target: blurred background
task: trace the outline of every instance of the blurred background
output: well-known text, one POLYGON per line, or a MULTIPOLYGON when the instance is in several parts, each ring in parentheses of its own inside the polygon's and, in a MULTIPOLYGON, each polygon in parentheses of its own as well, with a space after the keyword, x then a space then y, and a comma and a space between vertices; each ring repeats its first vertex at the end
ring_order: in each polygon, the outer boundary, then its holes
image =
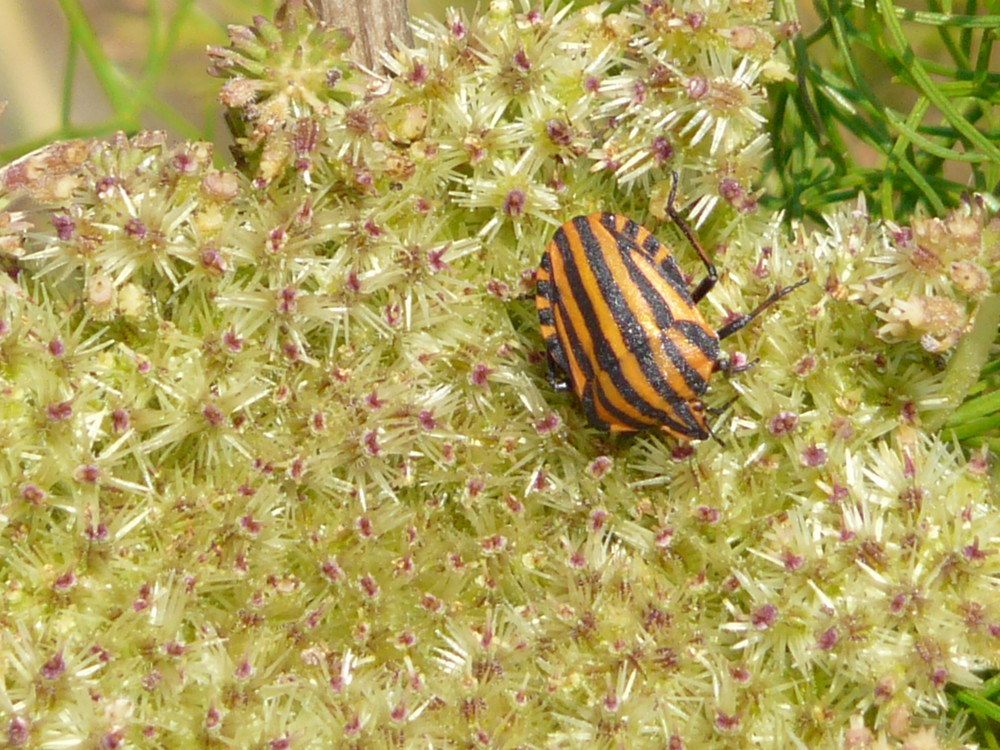
MULTIPOLYGON (((277 0, 0 0, 0 101, 7 101, 7 108, 0 120, 0 152, 6 159, 58 136, 102 134, 113 113, 83 51, 91 40, 140 87, 148 87, 148 100, 159 103, 141 115, 142 126, 168 129, 174 137, 224 137, 219 108, 214 99, 221 82, 204 74, 208 63, 206 45, 227 45, 226 28, 229 24, 248 24, 256 13, 271 19, 277 0), (93 33, 93 39, 69 40, 67 18, 80 17, 93 33), (173 47, 166 59, 153 64, 155 74, 143 76, 150 70, 150 49, 173 47), (72 127, 67 133, 64 118, 72 127)), ((409 0, 410 16, 443 16, 446 7, 475 8, 476 0, 409 0)))

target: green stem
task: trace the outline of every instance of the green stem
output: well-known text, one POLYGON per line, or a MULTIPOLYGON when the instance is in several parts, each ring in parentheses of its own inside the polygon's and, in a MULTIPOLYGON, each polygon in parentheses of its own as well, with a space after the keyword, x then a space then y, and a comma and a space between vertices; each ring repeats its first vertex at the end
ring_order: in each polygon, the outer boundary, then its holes
POLYGON ((914 85, 942 114, 953 127, 973 145, 994 161, 1000 161, 1000 150, 961 116, 952 104, 939 90, 912 50, 895 14, 893 6, 886 0, 875 0, 885 25, 886 36, 895 43, 897 50, 891 50, 910 77, 914 85))
MULTIPOLYGON (((897 17, 903 20, 928 25, 968 29, 993 29, 1000 26, 1000 16, 994 15, 960 15, 919 11, 902 8, 891 8, 891 12, 897 17)), ((865 8, 865 0, 850 0, 856 8, 865 8)))
POLYGON ((134 106, 131 94, 132 87, 123 81, 121 72, 113 65, 104 52, 85 15, 77 0, 59 0, 60 6, 67 21, 73 37, 87 59, 112 109, 119 116, 131 120, 134 116, 134 106))
POLYGON ((933 432, 939 431, 976 383, 982 369, 986 362, 1000 326, 1000 294, 993 294, 983 299, 976 314, 972 330, 962 339, 948 365, 941 392, 944 401, 942 408, 930 414, 925 423, 927 430, 933 432))
POLYGON ((75 80, 76 66, 79 48, 75 35, 71 34, 69 38, 69 46, 67 54, 66 68, 63 76, 62 101, 60 116, 60 125, 64 128, 70 127, 73 95, 73 87, 75 80))

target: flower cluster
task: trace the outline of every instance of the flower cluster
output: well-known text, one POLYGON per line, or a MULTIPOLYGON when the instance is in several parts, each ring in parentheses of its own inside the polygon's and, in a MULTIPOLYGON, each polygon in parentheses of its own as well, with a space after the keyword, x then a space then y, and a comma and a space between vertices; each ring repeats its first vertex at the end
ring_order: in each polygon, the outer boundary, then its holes
MULTIPOLYGON (((964 317, 996 281, 996 224, 974 203, 948 219, 880 230, 857 204, 831 216, 828 231, 784 239, 777 219, 759 212, 751 186, 763 147, 761 83, 784 69, 774 46, 784 33, 759 2, 648 0, 619 13, 496 3, 477 19, 457 13, 416 25, 417 47, 396 51, 381 79, 351 65, 347 37, 319 27, 299 5, 279 23, 233 29, 231 49, 212 51, 232 120, 241 122, 239 168, 216 169, 204 143, 170 144, 161 133, 54 145, 3 169, 0 232, 0 487, 1 735, 11 747, 233 746, 238 747, 829 747, 956 746, 961 729, 944 716, 947 685, 974 686, 1000 644, 1000 522, 991 503, 988 455, 963 453, 919 424, 941 382, 939 355, 914 344, 903 324, 943 342, 951 335, 890 312, 913 295, 962 300, 964 317), (755 306, 775 286, 812 278, 728 342, 730 360, 756 366, 712 383, 710 403, 725 410, 715 429, 725 443, 676 444, 653 434, 616 439, 590 430, 577 404, 549 388, 532 302, 532 270, 556 224, 598 207, 646 220, 661 213, 672 170, 680 171, 682 200, 724 273, 702 308, 714 325, 755 306)), ((674 241, 682 268, 698 267, 693 252, 674 241)))
POLYGON ((931 352, 943 352, 953 348, 967 328, 977 303, 989 294, 997 292, 995 277, 1000 264, 1000 220, 990 214, 978 199, 966 203, 943 219, 918 217, 908 226, 890 226, 886 252, 872 261, 886 267, 870 279, 864 290, 884 323, 879 334, 889 339, 918 338, 922 347, 931 352))

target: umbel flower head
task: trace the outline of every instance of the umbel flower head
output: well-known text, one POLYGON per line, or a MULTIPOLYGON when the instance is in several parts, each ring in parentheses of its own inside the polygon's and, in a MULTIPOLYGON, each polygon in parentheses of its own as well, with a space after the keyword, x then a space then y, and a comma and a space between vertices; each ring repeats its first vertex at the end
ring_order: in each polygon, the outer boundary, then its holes
POLYGON ((483 14, 417 23, 415 47, 397 50, 379 79, 351 65, 346 37, 301 14, 232 31, 232 48, 212 51, 230 116, 243 122, 236 167, 215 169, 207 144, 172 144, 160 133, 49 146, 0 172, 0 436, 0 558, 3 664, 1 734, 10 747, 234 746, 239 747, 831 747, 956 746, 962 729, 945 715, 948 685, 973 686, 998 657, 1000 530, 985 452, 970 456, 921 426, 925 414, 940 406, 941 360, 997 286, 996 219, 974 202, 950 216, 879 228, 857 202, 830 214, 828 230, 787 238, 756 203, 765 79, 783 69, 773 24, 760 4, 646 1, 621 12, 493 2, 483 14), (661 215, 672 169, 681 173, 679 205, 700 222, 702 243, 717 250, 722 279, 701 307, 714 326, 805 275, 812 280, 727 342, 735 361, 758 360, 746 373, 713 379, 708 402, 724 411, 713 428, 724 441, 678 445, 653 434, 614 439, 589 428, 577 403, 549 388, 531 300, 532 270, 557 224, 594 209, 623 213, 650 226, 689 271, 699 262, 661 215), (913 308, 915 296, 954 302, 962 320, 932 328, 913 308))

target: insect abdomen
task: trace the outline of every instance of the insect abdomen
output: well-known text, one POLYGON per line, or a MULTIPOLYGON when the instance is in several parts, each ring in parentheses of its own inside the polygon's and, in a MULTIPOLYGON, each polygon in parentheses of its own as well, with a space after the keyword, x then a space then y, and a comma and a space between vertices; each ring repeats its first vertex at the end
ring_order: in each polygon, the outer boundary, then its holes
POLYGON ((563 374, 582 401, 589 420, 598 428, 627 432, 658 427, 672 434, 693 440, 707 437, 700 400, 719 355, 718 337, 698 312, 668 248, 641 226, 620 215, 601 213, 573 219, 562 226, 547 247, 538 272, 537 309, 553 375, 563 374))

